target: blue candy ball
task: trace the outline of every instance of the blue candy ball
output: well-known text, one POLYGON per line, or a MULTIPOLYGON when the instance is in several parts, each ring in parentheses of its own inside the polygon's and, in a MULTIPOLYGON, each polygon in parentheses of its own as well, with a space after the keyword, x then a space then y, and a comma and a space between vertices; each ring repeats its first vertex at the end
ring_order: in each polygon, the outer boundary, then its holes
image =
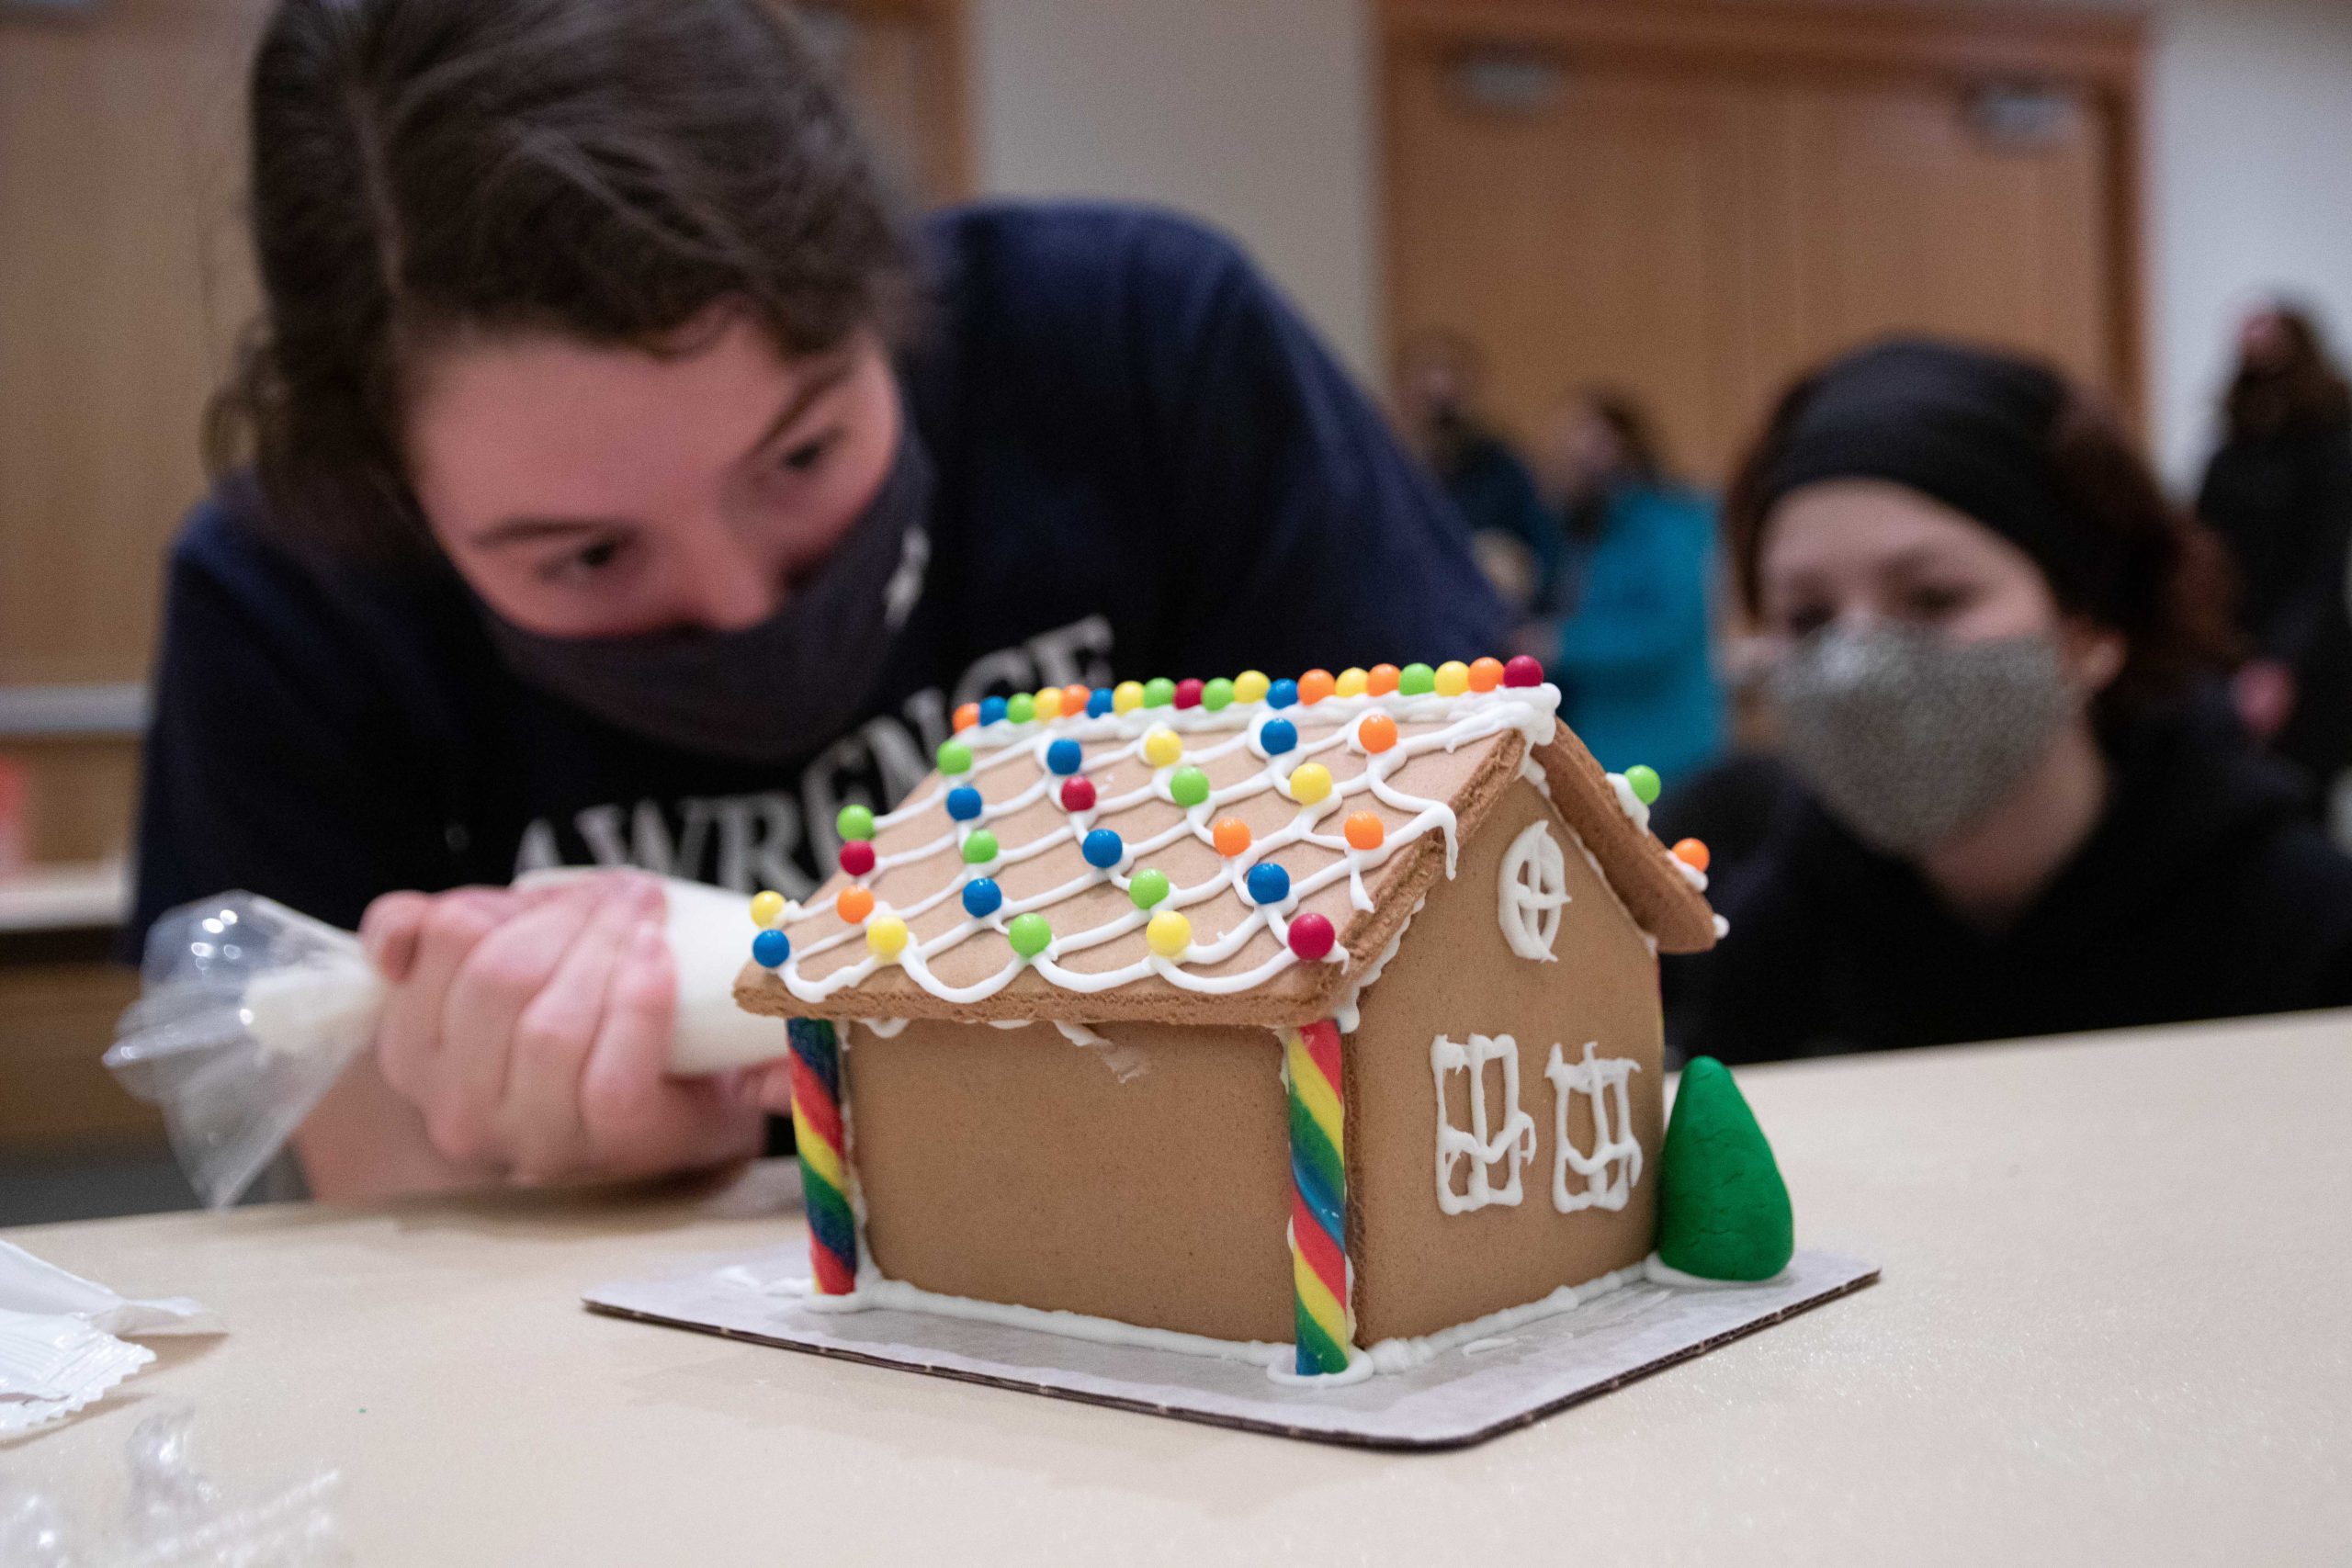
POLYGON ((1124 844, 1120 833, 1109 829, 1095 829, 1087 834, 1082 844, 1083 856, 1090 865, 1102 869, 1109 869, 1118 864, 1124 854, 1124 844))
POLYGON ((1089 697, 1085 711, 1088 716, 1098 717, 1111 714, 1114 710, 1114 693, 1110 687, 1097 687, 1092 690, 1089 697))
POLYGON ((950 817, 958 821, 969 821, 977 819, 982 815, 984 802, 980 794, 974 786, 961 785, 949 790, 945 798, 945 806, 950 817))
POLYGON ((1266 700, 1270 707, 1282 708, 1294 705, 1298 700, 1298 688, 1295 681, 1288 678, 1273 680, 1269 688, 1266 700))
POLYGON ((977 919, 985 919, 997 911, 1002 904, 1002 895, 997 883, 992 879, 981 877, 967 882, 962 890, 961 900, 966 912, 977 919))
POLYGON ((1297 746, 1297 733, 1295 726, 1289 721, 1282 719, 1271 719, 1261 726, 1259 733, 1261 743, 1269 756, 1278 756, 1291 751, 1297 746))
POLYGON ((982 725, 993 724, 1005 718, 1007 711, 1007 700, 1000 696, 990 696, 981 700, 979 706, 979 720, 982 725))
POLYGON ((1251 868, 1247 876, 1246 885, 1253 903, 1262 906, 1278 903, 1288 897, 1291 882, 1289 874, 1281 865, 1262 861, 1251 868))
POLYGON ((764 967, 776 969, 788 960, 791 953, 790 940, 784 931, 771 929, 759 931, 752 941, 752 951, 755 962, 764 967))
POLYGON ((1081 765, 1082 752, 1080 743, 1075 739, 1065 738, 1053 741, 1046 751, 1047 767, 1056 774, 1067 776, 1077 773, 1081 765))

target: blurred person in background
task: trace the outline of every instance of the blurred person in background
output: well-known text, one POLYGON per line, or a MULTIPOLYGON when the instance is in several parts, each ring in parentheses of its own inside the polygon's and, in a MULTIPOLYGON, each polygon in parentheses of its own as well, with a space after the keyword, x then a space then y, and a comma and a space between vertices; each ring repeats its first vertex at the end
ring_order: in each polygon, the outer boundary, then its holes
POLYGON ((1410 449, 1420 457, 1468 525, 1478 559, 1505 603, 1524 619, 1555 615, 1567 585, 1563 573, 1564 544, 1556 517, 1546 508, 1526 463, 1482 412, 1483 359, 1475 345, 1457 333, 1434 328, 1414 335, 1398 357, 1396 419, 1410 449))
POLYGON ((1537 653, 1564 691, 1564 716, 1604 765, 1614 771, 1645 762, 1673 784, 1713 761, 1724 745, 1728 707, 1713 646, 1719 567, 1716 510, 1711 499, 1671 476, 1648 417, 1634 396, 1598 388, 1571 396, 1553 423, 1544 451, 1544 479, 1563 521, 1567 550, 1566 575, 1576 584, 1574 604, 1537 653))
POLYGON ((2297 781, 2197 702, 2231 650, 2219 545, 2168 504, 2147 467, 2102 409, 2039 364, 1934 342, 1896 340, 1850 354, 1793 388, 1741 467, 1725 507, 1736 584, 1776 655, 1769 687, 1791 784, 1763 848, 1715 884, 1732 933, 1709 964, 1687 1049, 1740 1061, 2240 1015, 2352 1002, 2352 866, 2301 814, 2297 781))
MULTIPOLYGON (((2253 736, 2309 772, 2324 795, 2338 793, 2352 755, 2352 623, 2345 604, 2348 544, 2352 544, 2352 395, 2309 314, 2275 302, 2251 312, 2240 330, 2238 364, 2222 408, 2224 438, 2205 469, 2197 512, 2223 538, 2238 566, 2243 592, 2239 619, 2254 654, 2234 677, 2233 691, 2241 717, 2253 736)), ((2352 810, 2337 808, 2337 819, 2352 824, 2352 810)))
POLYGON ((981 206, 902 222, 836 89, 796 28, 763 0, 283 0, 266 24, 252 69, 249 210, 266 309, 215 424, 216 491, 189 516, 172 553, 143 792, 135 935, 169 907, 242 886, 360 932, 392 991, 378 1037, 296 1137, 314 1192, 334 1199, 485 1180, 644 1174, 708 1166, 758 1151, 774 1083, 665 1076, 674 990, 657 883, 623 866, 804 897, 831 866, 839 807, 895 802, 923 775, 956 705, 991 693, 1146 676, 1477 655, 1508 629, 1452 512, 1297 315, 1230 243, 1184 220, 1118 207, 981 206), (616 869, 557 887, 509 888, 515 874, 564 863, 616 869))

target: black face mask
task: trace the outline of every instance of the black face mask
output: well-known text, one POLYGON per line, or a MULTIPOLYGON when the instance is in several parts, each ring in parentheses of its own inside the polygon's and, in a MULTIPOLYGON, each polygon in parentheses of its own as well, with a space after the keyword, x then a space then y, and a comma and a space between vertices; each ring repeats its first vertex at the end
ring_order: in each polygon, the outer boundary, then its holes
POLYGON ((782 763, 837 737, 860 716, 881 675, 885 654, 922 592, 930 550, 926 525, 933 491, 932 464, 910 423, 881 488, 811 577, 764 622, 735 632, 686 631, 605 637, 553 637, 515 626, 483 608, 499 657, 517 677, 621 728, 673 746, 757 763, 782 763))

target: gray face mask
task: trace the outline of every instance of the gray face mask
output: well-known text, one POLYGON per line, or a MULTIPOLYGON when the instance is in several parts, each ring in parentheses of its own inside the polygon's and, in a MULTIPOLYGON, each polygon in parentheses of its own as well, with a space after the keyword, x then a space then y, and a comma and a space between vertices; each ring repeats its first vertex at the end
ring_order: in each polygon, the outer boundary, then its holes
POLYGON ((1943 840, 1995 807, 2046 753, 2075 704, 2053 644, 2037 637, 1955 644, 1928 633, 1890 627, 1845 632, 1833 628, 1812 635, 1779 662, 1769 682, 1785 758, 1828 810, 1867 843, 1891 854, 1912 855, 1943 840))
POLYGON ((860 716, 881 675, 885 653, 922 592, 930 550, 926 529, 933 477, 927 455, 910 424, 882 488, 817 570, 766 621, 735 632, 688 631, 611 637, 560 637, 529 632, 484 611, 497 653, 518 678, 629 732, 681 748, 759 763, 782 763, 837 737, 860 716))

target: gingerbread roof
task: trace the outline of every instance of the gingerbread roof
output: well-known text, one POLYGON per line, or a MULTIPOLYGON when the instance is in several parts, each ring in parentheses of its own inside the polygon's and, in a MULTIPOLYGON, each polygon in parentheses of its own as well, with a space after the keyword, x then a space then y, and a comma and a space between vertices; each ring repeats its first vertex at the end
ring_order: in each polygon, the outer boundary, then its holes
POLYGON ((748 1010, 777 1016, 1287 1024, 1326 1016, 1366 976, 1513 777, 1539 781, 1635 921, 1668 953, 1712 947, 1717 929, 1696 876, 1646 831, 1645 808, 1555 717, 1560 695, 1527 661, 1513 661, 1511 685, 1493 660, 1302 678, 1056 691, 961 712, 941 767, 887 816, 846 810, 844 867, 798 907, 767 897, 765 931, 735 991, 748 1010))

